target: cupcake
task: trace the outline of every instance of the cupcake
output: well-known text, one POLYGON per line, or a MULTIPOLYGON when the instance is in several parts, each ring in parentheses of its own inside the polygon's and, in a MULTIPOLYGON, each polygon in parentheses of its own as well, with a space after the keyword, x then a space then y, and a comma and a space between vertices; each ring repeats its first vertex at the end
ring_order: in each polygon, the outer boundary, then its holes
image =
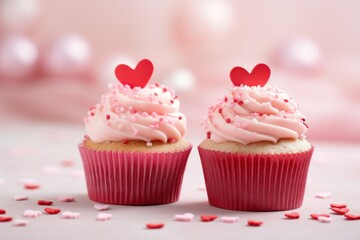
POLYGON ((266 84, 270 76, 270 68, 264 64, 258 64, 250 74, 244 69, 236 66, 230 73, 230 77, 234 85, 228 91, 225 96, 220 98, 218 102, 210 107, 202 125, 206 132, 206 138, 198 147, 204 175, 209 203, 216 207, 233 210, 256 211, 269 211, 286 210, 298 208, 302 205, 309 165, 314 148, 305 138, 305 134, 308 128, 305 117, 299 109, 298 105, 291 96, 276 86, 266 84))
POLYGON ((183 138, 186 131, 186 118, 179 110, 179 101, 173 90, 159 83, 147 84, 153 71, 153 64, 146 59, 139 62, 136 68, 132 69, 125 65, 120 65, 115 69, 115 73, 120 82, 116 85, 109 85, 109 91, 101 97, 101 102, 91 107, 84 120, 87 133, 79 147, 84 167, 88 194, 90 199, 97 202, 112 204, 133 205, 147 205, 172 203, 178 200, 186 164, 192 145, 183 138))

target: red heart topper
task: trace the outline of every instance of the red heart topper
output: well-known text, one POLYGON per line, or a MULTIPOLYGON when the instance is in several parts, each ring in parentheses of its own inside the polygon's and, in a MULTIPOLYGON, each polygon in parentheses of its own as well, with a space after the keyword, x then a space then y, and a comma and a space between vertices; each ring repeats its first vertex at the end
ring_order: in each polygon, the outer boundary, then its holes
POLYGON ((124 64, 122 64, 118 65, 115 69, 115 74, 117 78, 121 83, 125 85, 126 84, 128 85, 132 88, 137 87, 141 87, 141 88, 145 87, 149 80, 153 72, 153 65, 151 61, 147 59, 143 59, 136 65, 135 69, 133 69, 128 66, 124 64))
POLYGON ((270 68, 265 64, 261 63, 261 64, 256 65, 250 73, 248 71, 241 67, 235 67, 231 70, 230 75, 231 80, 235 86, 240 86, 241 84, 251 86, 259 86, 257 85, 263 86, 266 84, 269 79, 271 72, 270 68))

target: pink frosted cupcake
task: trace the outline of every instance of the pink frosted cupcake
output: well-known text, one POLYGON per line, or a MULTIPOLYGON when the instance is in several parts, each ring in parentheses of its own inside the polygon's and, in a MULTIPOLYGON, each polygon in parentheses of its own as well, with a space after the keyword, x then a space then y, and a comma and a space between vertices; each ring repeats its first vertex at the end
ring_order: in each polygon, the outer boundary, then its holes
POLYGON ((134 71, 125 65, 119 65, 116 69, 116 74, 121 84, 109 86, 109 91, 101 97, 101 102, 89 109, 85 122, 87 135, 79 147, 84 166, 88 193, 91 200, 104 203, 130 205, 143 205, 172 203, 178 200, 184 172, 187 160, 192 147, 190 143, 183 138, 186 131, 186 118, 179 110, 179 102, 173 90, 165 86, 156 83, 146 85, 152 73, 153 68, 150 60, 141 60, 134 71))
POLYGON ((203 125, 208 136, 198 147, 202 164, 209 202, 213 206, 227 209, 253 211, 266 211, 285 210, 298 208, 302 205, 309 164, 314 148, 305 138, 307 127, 305 116, 301 113, 297 104, 286 92, 272 85, 265 85, 270 75, 270 69, 264 64, 258 64, 250 74, 242 68, 236 67, 231 71, 230 76, 234 86, 230 88, 227 94, 214 105, 210 107, 207 115, 204 120, 203 125))

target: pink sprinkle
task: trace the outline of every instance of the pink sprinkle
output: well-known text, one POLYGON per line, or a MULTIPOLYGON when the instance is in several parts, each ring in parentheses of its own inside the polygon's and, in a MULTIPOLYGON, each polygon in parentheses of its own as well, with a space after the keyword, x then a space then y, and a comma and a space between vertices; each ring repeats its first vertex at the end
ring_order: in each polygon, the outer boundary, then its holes
POLYGON ((71 167, 75 165, 75 161, 71 159, 64 159, 66 160, 62 160, 61 164, 63 165, 61 166, 67 167, 71 167))
POLYGON ((319 216, 318 219, 319 222, 328 223, 332 222, 332 218, 331 217, 319 216))
POLYGON ((94 116, 95 115, 94 112, 90 112, 90 116, 94 116))
POLYGON ((222 222, 229 223, 234 223, 239 221, 239 217, 229 217, 223 216, 225 217, 221 217, 220 221, 222 222))
POLYGON ((317 192, 315 196, 317 198, 325 199, 330 197, 331 195, 331 193, 329 192, 317 192))
POLYGON ((108 113, 106 116, 106 120, 110 120, 110 115, 108 113))
POLYGON ((94 204, 94 208, 99 211, 106 211, 110 209, 109 205, 96 204, 95 206, 94 204))
POLYGON ((42 212, 41 211, 31 210, 25 210, 23 214, 24 217, 29 218, 35 218, 42 215, 42 212))
POLYGON ((66 211, 62 213, 62 218, 67 219, 76 219, 80 218, 80 213, 76 212, 66 211))
POLYGON ((189 222, 193 220, 194 216, 194 214, 190 213, 186 213, 184 214, 178 214, 174 216, 174 218, 176 221, 180 221, 189 222))
POLYGON ((24 195, 17 194, 13 196, 13 197, 15 201, 22 201, 27 200, 30 198, 28 196, 24 195))
POLYGON ((13 221, 13 226, 20 227, 26 226, 28 225, 28 221, 21 219, 17 219, 13 221))
POLYGON ((75 197, 71 196, 60 196, 58 197, 59 201, 64 202, 74 202, 75 201, 75 197))
POLYGON ((176 141, 177 140, 173 138, 169 138, 167 142, 170 143, 175 143, 176 141))
POLYGON ((98 213, 96 219, 98 221, 107 221, 112 219, 113 215, 109 213, 98 213))
POLYGON ((167 88, 163 88, 163 92, 167 92, 167 88))

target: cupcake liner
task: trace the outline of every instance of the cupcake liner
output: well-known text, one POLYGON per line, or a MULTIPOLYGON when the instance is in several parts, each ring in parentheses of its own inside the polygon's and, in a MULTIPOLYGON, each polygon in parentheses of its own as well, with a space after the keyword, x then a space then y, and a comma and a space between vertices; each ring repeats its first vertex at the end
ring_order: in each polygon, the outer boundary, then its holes
POLYGON ((203 169, 209 203, 216 207, 233 210, 254 211, 273 211, 286 210, 298 208, 302 205, 304 195, 308 169, 314 148, 302 153, 290 154, 253 154, 231 153, 209 150, 198 147, 203 169))
POLYGON ((85 148, 83 144, 79 144, 79 148, 84 167, 89 198, 94 201, 103 203, 127 205, 150 205, 171 203, 178 200, 187 159, 191 150, 192 146, 182 151, 173 153, 165 153, 161 152, 155 153, 133 152, 105 151, 101 151, 85 148))

